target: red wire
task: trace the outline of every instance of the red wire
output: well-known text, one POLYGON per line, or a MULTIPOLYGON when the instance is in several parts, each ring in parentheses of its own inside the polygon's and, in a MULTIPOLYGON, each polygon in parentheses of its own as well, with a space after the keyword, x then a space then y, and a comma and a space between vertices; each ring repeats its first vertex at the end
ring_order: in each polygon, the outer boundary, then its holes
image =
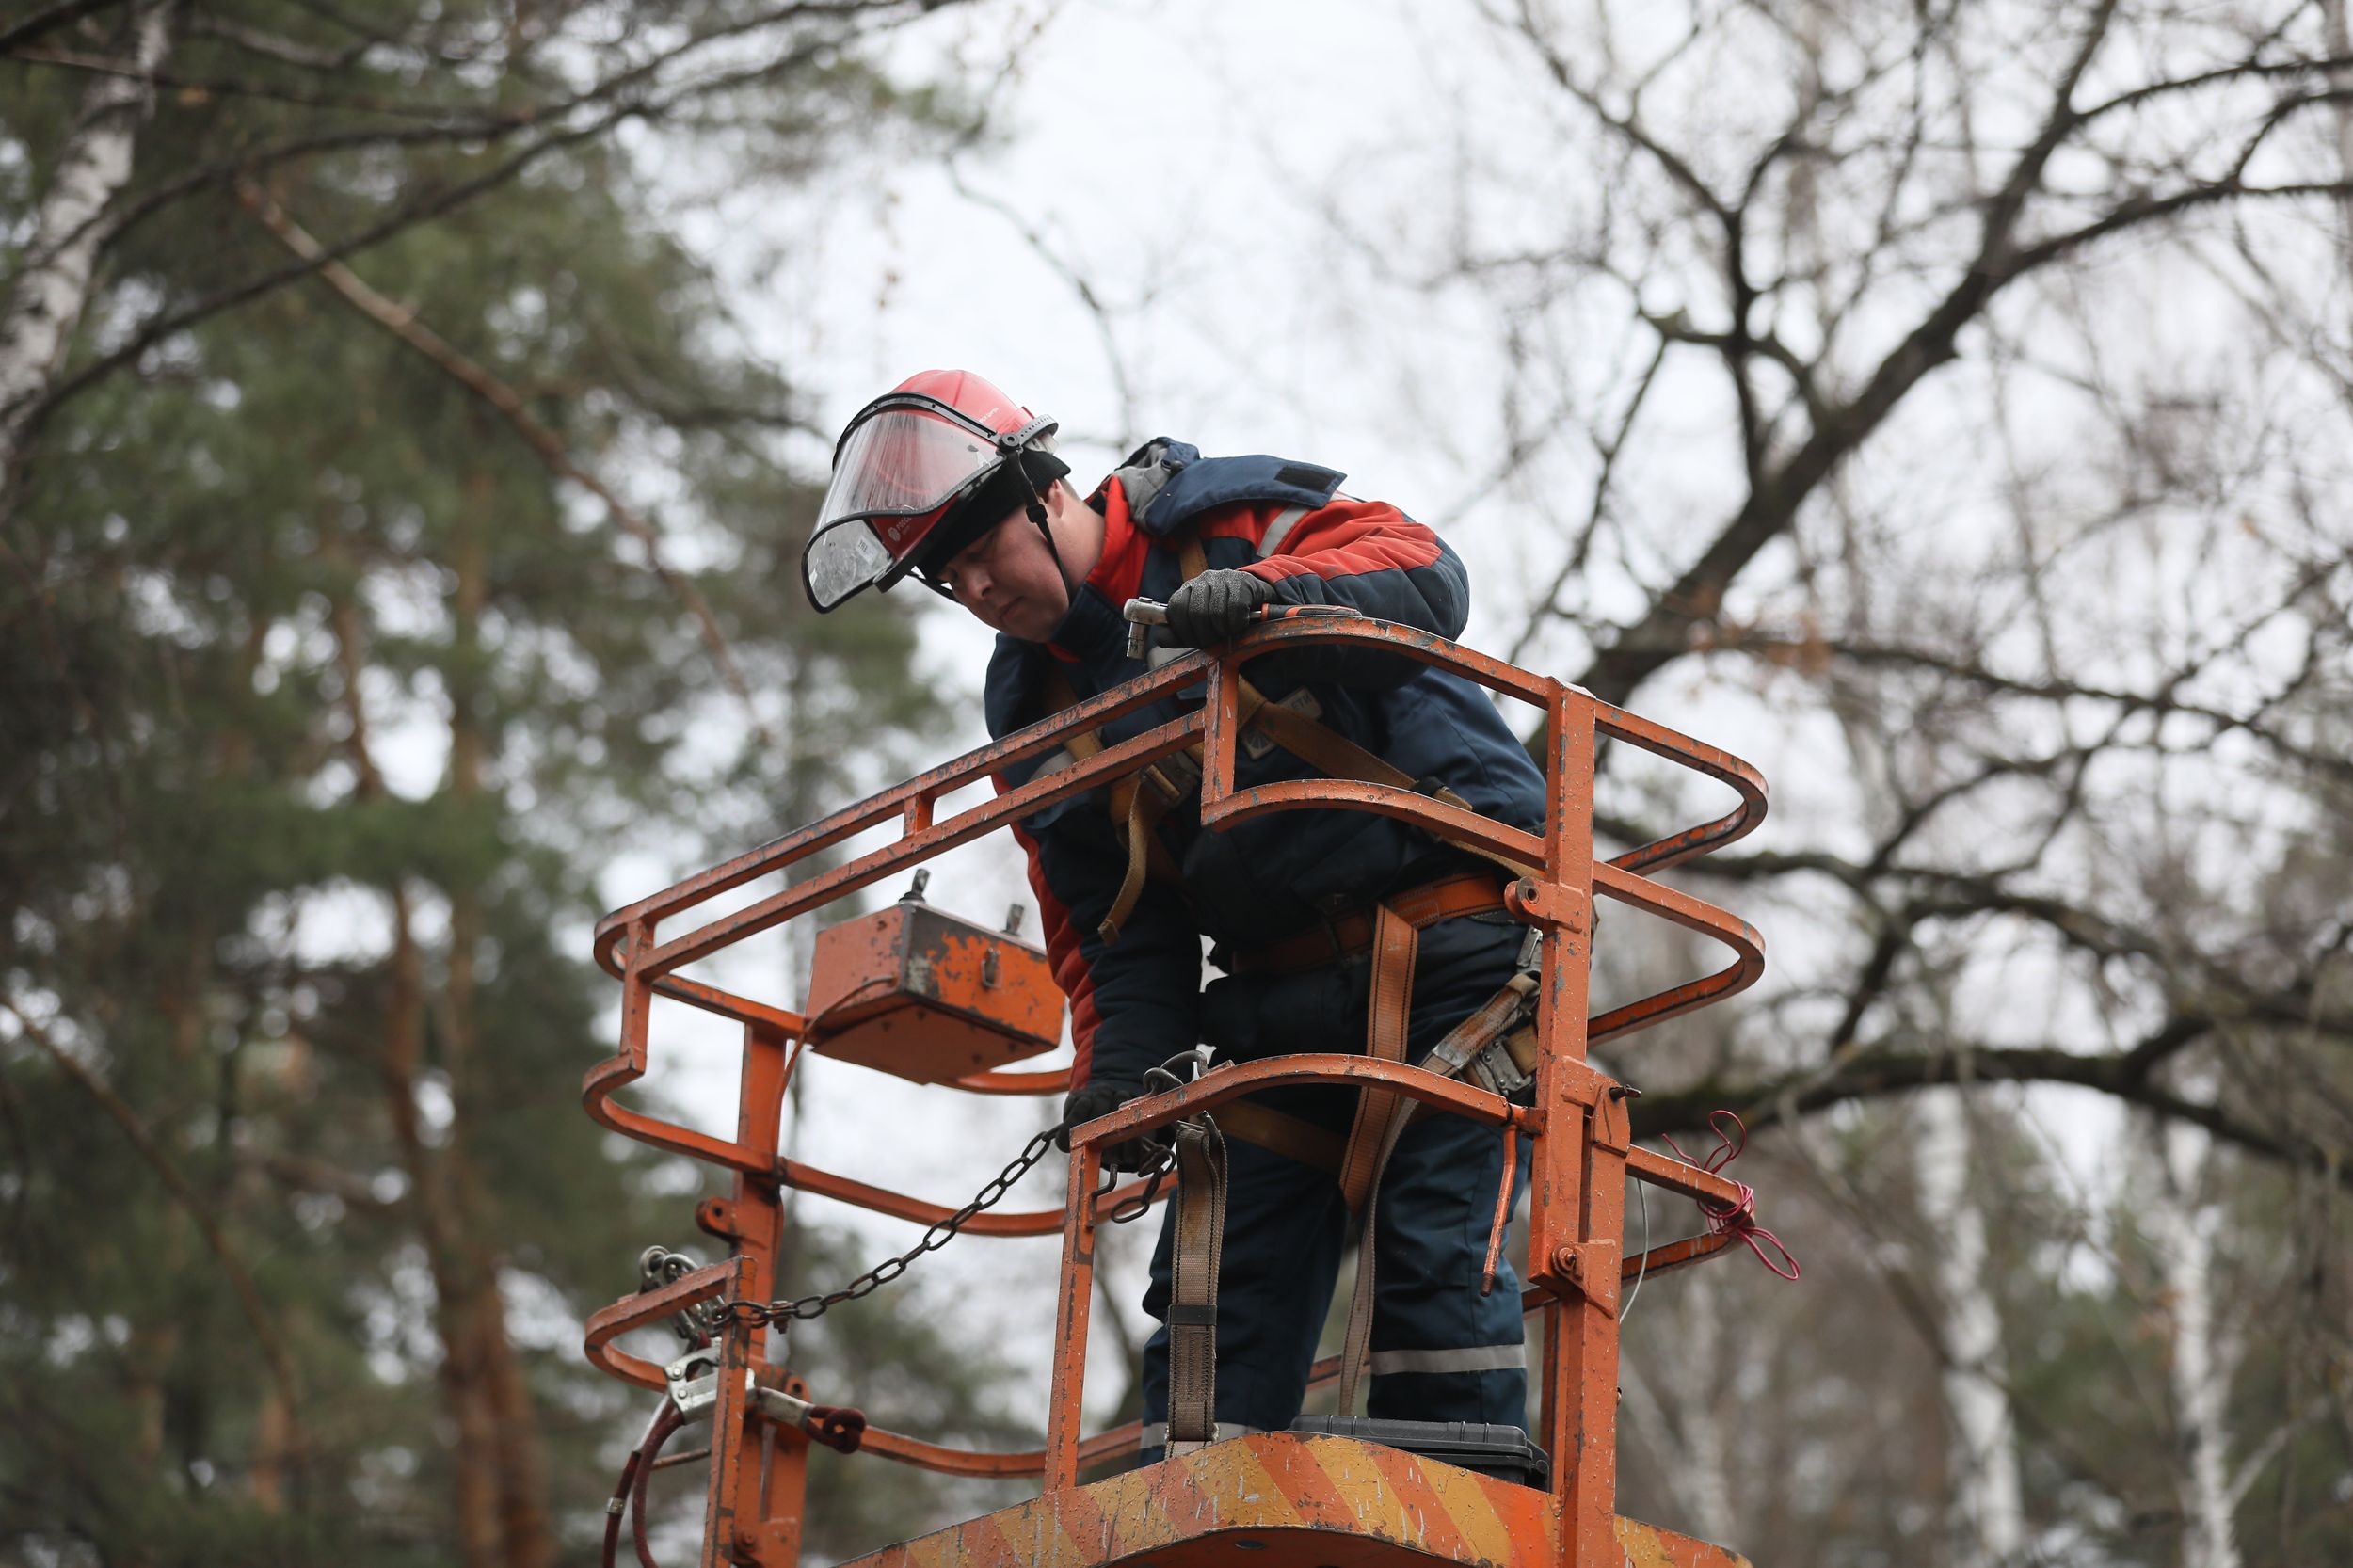
MULTIPOLYGON (((1734 1179, 1738 1198, 1729 1207, 1700 1201, 1709 1235, 1733 1234, 1744 1241, 1767 1268, 1783 1279, 1794 1281, 1801 1277, 1801 1266, 1776 1235, 1754 1222, 1755 1193, 1751 1186, 1734 1179), (1777 1264, 1765 1249, 1768 1242, 1783 1260, 1777 1264)), ((1719 1174, 1745 1149, 1746 1128, 1739 1116, 1726 1108, 1709 1113, 1708 1124, 1720 1141, 1705 1162, 1691 1159, 1670 1134, 1661 1138, 1682 1161, 1710 1174, 1719 1174)))

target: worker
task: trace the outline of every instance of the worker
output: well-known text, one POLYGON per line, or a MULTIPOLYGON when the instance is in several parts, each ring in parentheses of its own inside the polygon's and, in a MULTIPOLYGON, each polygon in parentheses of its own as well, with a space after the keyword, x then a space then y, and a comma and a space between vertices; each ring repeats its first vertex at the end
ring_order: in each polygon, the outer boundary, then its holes
MULTIPOLYGON (((1337 471, 1263 456, 1209 458, 1175 440, 1152 440, 1083 497, 1053 447, 1054 425, 968 371, 919 374, 862 409, 844 430, 803 569, 809 600, 820 612, 914 575, 1000 633, 986 680, 986 726, 1000 737, 1195 648, 1235 637, 1264 606, 1334 605, 1449 638, 1463 632, 1468 600, 1465 568, 1438 535, 1391 505, 1339 494, 1337 471), (1166 629, 1141 659, 1129 656, 1122 605, 1135 597, 1165 601, 1166 629)), ((1368 1048, 1374 939, 1404 932, 1411 1011, 1393 1022, 1416 1060, 1523 970, 1527 933, 1501 913, 1502 870, 1389 816, 1341 810, 1273 813, 1216 833, 1201 830, 1181 753, 1146 785, 1096 791, 1045 807, 1018 824, 1056 977, 1071 1004, 1076 1052, 1065 1129, 1146 1093, 1145 1074, 1207 1041, 1224 1060, 1368 1048), (1203 938, 1223 976, 1202 985, 1203 938)), ((1430 1111, 1406 1121, 1370 1202, 1378 1268, 1370 1302, 1369 1416, 1523 1426, 1527 1382, 1519 1288, 1507 1259, 1481 1289, 1506 1151, 1497 1128, 1430 1111)), ((1215 1435, 1287 1428, 1299 1411, 1352 1225, 1342 1181, 1361 1108, 1354 1089, 1315 1086, 1266 1092, 1217 1111, 1231 1163, 1216 1315, 1215 1435)), ((1425 789, 1517 827, 1542 831, 1545 781, 1480 687, 1401 656, 1329 647, 1261 657, 1244 669, 1255 692, 1425 789)), ((1163 1225, 1144 1306, 1162 1322, 1145 1351, 1144 1457, 1157 1458, 1167 1430, 1171 1228, 1163 1225)), ((1238 787, 1329 774, 1254 725, 1237 745, 1238 787)), ((1096 738, 1111 744, 1200 705, 1200 686, 1104 724, 1096 738)), ((1066 751, 1005 769, 999 787, 1013 788, 1072 759, 1066 751)), ((1141 1140, 1107 1151, 1112 1168, 1136 1169, 1151 1153, 1141 1140)), ((1525 1144, 1508 1177, 1525 1185, 1525 1144)))

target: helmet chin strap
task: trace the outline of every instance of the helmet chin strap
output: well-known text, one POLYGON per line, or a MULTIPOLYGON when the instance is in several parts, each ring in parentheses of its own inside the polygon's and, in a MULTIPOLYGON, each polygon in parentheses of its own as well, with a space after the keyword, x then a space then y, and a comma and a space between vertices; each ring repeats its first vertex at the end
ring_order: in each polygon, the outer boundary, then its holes
POLYGON ((1017 454, 1012 460, 1020 476, 1028 497, 1025 507, 1026 515, 1038 529, 1065 588, 1065 611, 1075 602, 1077 586, 1062 558, 1050 525, 1048 508, 1026 467, 1017 454))

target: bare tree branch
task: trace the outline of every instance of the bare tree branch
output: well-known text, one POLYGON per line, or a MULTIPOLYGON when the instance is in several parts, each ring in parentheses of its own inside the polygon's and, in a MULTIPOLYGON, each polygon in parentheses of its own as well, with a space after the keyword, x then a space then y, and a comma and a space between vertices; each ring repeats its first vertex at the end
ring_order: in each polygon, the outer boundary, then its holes
POLYGON ((2201 1127, 2217 1139, 2281 1165, 2313 1173, 2353 1193, 2353 1167, 2344 1160, 2341 1149, 2295 1133, 2259 1127, 2219 1107, 2185 1099, 2155 1084, 2147 1076, 2128 1077, 2122 1065, 2130 1057, 2088 1054, 2055 1047, 1973 1048, 1931 1052, 1876 1050, 1855 1053, 1825 1072, 1709 1080, 1679 1091, 1648 1093, 1636 1106, 1636 1136, 1646 1139, 1705 1129, 1710 1111, 1731 1107, 1747 1119, 1805 1114, 1834 1105, 1891 1097, 1929 1086, 1975 1082, 2058 1083, 2095 1089, 2160 1116, 2201 1127))
MULTIPOLYGON (((627 120, 659 118, 696 98, 749 87, 803 67, 839 43, 831 35, 807 37, 778 56, 664 88, 653 81, 663 70, 714 42, 805 16, 843 19, 865 14, 919 15, 956 0, 807 0, 745 16, 695 36, 590 87, 564 104, 506 111, 483 125, 440 125, 345 131, 291 140, 227 165, 189 176, 129 207, 104 232, 108 241, 166 205, 215 184, 231 184, 263 168, 314 152, 383 143, 490 138, 536 127, 587 106, 602 112, 568 126, 556 125, 483 173, 412 200, 350 237, 325 246, 324 259, 343 260, 422 223, 438 218, 514 180, 547 155, 595 139, 627 120)), ((0 404, 0 418, 11 421, 29 437, 58 407, 179 332, 310 274, 324 262, 303 261, 216 291, 143 323, 119 344, 52 385, 42 395, 0 404)))

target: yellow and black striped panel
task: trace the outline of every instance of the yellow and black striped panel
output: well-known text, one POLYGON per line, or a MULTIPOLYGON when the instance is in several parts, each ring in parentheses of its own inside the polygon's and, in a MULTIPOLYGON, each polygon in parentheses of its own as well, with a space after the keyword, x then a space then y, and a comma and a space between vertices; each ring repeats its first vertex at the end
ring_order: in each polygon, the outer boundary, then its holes
MULTIPOLYGON (((1058 1492, 859 1559, 843 1568, 1369 1568, 1447 1562, 1490 1568, 1559 1568, 1558 1512, 1549 1495, 1381 1446, 1335 1437, 1269 1432, 1244 1437, 1086 1486, 1058 1492)), ((1616 1531, 1629 1568, 1747 1568, 1735 1554, 1623 1518, 1616 1531)))

